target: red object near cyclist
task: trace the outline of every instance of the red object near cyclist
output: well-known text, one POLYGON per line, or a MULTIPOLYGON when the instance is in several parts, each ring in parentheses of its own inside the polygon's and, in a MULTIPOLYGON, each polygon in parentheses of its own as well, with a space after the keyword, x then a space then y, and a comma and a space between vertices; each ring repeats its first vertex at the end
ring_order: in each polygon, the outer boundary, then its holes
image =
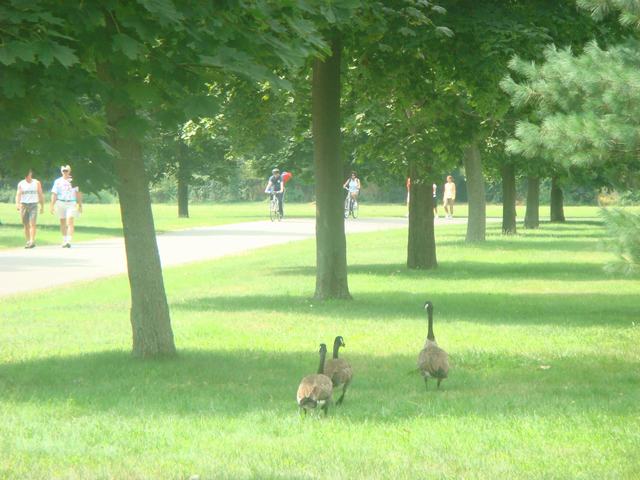
POLYGON ((282 179, 285 184, 292 178, 292 174, 290 172, 286 172, 286 171, 282 173, 282 179))

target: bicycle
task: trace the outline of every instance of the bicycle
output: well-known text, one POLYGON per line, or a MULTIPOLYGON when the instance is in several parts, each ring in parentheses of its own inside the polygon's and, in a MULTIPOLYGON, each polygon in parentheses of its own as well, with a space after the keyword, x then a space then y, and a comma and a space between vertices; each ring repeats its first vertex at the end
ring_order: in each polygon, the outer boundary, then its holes
POLYGON ((358 217, 358 203, 356 199, 351 195, 347 188, 344 189, 348 191, 347 196, 345 199, 344 214, 345 219, 349 218, 350 214, 354 220, 358 217))
POLYGON ((273 223, 276 219, 281 222, 282 217, 280 213, 280 203, 278 198, 276 194, 272 192, 267 192, 270 196, 269 209, 270 219, 273 223))

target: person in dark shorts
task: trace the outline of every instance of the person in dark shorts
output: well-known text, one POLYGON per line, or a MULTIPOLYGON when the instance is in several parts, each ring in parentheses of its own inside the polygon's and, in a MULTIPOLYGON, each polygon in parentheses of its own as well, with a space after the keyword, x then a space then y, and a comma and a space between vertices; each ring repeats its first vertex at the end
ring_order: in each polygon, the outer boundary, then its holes
POLYGON ((24 180, 20 181, 17 187, 16 198, 16 207, 20 214, 24 229, 26 243, 25 248, 30 249, 35 247, 36 226, 39 206, 40 213, 43 213, 44 205, 44 197, 40 181, 33 178, 33 170, 29 169, 24 180))
POLYGON ((273 176, 269 177, 268 183, 265 189, 265 193, 275 194, 278 199, 279 203, 279 212, 281 217, 284 218, 283 208, 284 200, 284 182, 277 167, 272 170, 272 175, 273 176))

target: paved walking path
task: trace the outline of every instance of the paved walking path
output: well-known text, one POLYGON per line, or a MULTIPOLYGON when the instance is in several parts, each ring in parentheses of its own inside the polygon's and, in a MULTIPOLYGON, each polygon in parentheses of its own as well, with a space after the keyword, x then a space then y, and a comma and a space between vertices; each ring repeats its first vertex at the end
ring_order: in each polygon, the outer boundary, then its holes
MULTIPOLYGON (((126 259, 123 238, 112 238, 74 244, 71 249, 64 249, 59 246, 39 246, 33 249, 11 249, 0 251, 0 297, 47 288, 119 274, 126 273, 126 259)), ((278 223, 263 221, 197 228, 160 234, 157 238, 163 267, 218 258, 227 255, 313 237, 315 233, 315 220, 290 218, 278 223)), ((373 218, 346 221, 346 234, 407 227, 407 220, 403 218, 373 218)), ((441 220, 435 223, 466 223, 466 219, 441 220)))

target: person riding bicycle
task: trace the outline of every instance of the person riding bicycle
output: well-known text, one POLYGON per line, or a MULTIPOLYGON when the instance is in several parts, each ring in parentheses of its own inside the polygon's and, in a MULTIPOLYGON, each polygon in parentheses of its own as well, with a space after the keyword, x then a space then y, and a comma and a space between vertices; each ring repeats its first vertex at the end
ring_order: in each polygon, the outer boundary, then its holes
POLYGON ((353 198, 354 202, 357 202, 357 198, 361 187, 360 181, 355 171, 352 171, 350 177, 343 183, 343 188, 347 189, 351 197, 353 198))
POLYGON ((271 195, 275 195, 277 197, 279 205, 279 212, 281 217, 284 218, 283 210, 284 188, 284 182, 280 174, 280 170, 277 168, 272 169, 272 175, 269 179, 266 187, 265 192, 271 195))

